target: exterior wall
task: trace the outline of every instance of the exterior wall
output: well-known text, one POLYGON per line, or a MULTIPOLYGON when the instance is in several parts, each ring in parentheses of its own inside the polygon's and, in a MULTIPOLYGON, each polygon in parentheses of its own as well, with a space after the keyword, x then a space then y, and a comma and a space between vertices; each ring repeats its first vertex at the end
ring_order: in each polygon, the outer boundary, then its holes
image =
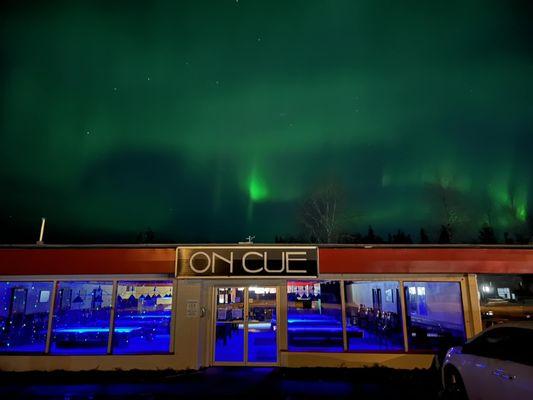
POLYGON ((187 363, 173 355, 150 355, 80 356, 28 355, 6 355, 0 357, 0 370, 5 371, 25 371, 38 370, 42 371, 65 370, 79 371, 96 369, 105 371, 109 371, 118 369, 123 370, 139 369, 144 370, 169 369, 184 369, 187 363))
MULTIPOLYGON (((428 368, 433 360, 433 354, 343 352, 339 353, 287 352, 287 279, 174 279, 172 332, 173 354, 157 355, 78 355, 74 356, 52 355, 0 355, 0 370, 24 371, 64 369, 68 370, 161 369, 196 369, 213 364, 212 350, 215 315, 213 293, 214 286, 242 286, 261 285, 278 287, 279 301, 278 320, 279 365, 284 367, 317 366, 354 367, 380 365, 395 368, 428 368)), ((522 273, 533 273, 533 249, 459 249, 329 248, 321 248, 319 253, 321 274, 319 280, 374 281, 365 285, 381 287, 383 296, 386 286, 382 281, 398 281, 403 292, 403 281, 457 281, 461 286, 466 336, 470 338, 482 330, 477 284, 475 272, 522 273)), ((75 280, 134 280, 140 277, 169 280, 175 270, 176 248, 116 249, 85 248, 67 249, 50 248, 44 249, 0 249, 0 280, 69 280, 75 275, 65 276, 65 272, 80 271, 75 280)), ((357 303, 372 302, 372 297, 364 299, 352 299, 357 303)), ((405 325, 405 302, 400 295, 405 325)))
POLYGON ((203 353, 205 352, 206 333, 209 329, 207 321, 207 315, 202 316, 201 308, 206 306, 206 299, 207 291, 200 281, 182 280, 178 280, 177 295, 177 301, 174 343, 175 355, 179 360, 179 366, 175 369, 197 369, 205 365, 203 353), (187 308, 188 303, 193 303, 198 304, 198 315, 188 315, 187 308))
MULTIPOLYGON (((188 279, 175 279, 174 316, 171 339, 173 343, 174 353, 166 355, 109 355, 91 356, 79 355, 75 356, 49 355, 5 355, 0 357, 0 370, 22 371, 27 370, 49 370, 64 369, 68 370, 161 369, 169 368, 178 370, 187 369, 197 369, 204 366, 213 365, 212 349, 214 340, 213 331, 215 316, 213 292, 215 286, 250 286, 257 285, 274 286, 278 287, 279 305, 279 366, 288 367, 314 366, 329 367, 355 367, 379 365, 395 368, 427 368, 432 364, 433 354, 385 353, 368 353, 344 352, 336 353, 287 352, 287 304, 286 279, 270 280, 236 280, 226 279, 210 280, 188 279), (188 307, 192 303, 197 305, 197 314, 191 313, 188 307)), ((418 275, 374 275, 322 275, 319 280, 336 280, 371 281, 370 286, 381 285, 383 280, 401 281, 405 280, 442 281, 451 280, 461 282, 466 333, 469 338, 481 330, 481 325, 475 276, 442 275, 438 276, 418 275)), ((109 279, 109 276, 95 276, 91 279, 109 279)), ((51 277, 58 279, 69 279, 64 277, 51 277)))
POLYGON ((430 354, 402 354, 380 353, 306 353, 303 352, 295 353, 286 351, 282 351, 280 355, 281 359, 281 365, 287 367, 335 367, 339 368, 344 367, 356 368, 380 366, 385 367, 401 369, 430 368, 434 359, 434 355, 430 354))
POLYGON ((468 337, 472 337, 481 332, 483 329, 480 307, 478 292, 477 278, 475 274, 468 274, 462 287, 464 308, 465 312, 465 318, 468 337))

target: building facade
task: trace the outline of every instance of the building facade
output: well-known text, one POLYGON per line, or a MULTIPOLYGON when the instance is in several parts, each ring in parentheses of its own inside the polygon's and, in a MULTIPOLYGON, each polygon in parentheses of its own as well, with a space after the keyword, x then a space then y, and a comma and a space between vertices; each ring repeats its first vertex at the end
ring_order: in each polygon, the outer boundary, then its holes
POLYGON ((437 354, 475 335, 488 325, 506 320, 529 319, 533 313, 533 248, 525 246, 500 247, 456 246, 279 246, 255 245, 156 246, 5 246, 0 248, 0 370, 6 370, 171 369, 193 369, 214 365, 287 366, 343 366, 352 367, 380 365, 396 368, 428 368, 437 354))

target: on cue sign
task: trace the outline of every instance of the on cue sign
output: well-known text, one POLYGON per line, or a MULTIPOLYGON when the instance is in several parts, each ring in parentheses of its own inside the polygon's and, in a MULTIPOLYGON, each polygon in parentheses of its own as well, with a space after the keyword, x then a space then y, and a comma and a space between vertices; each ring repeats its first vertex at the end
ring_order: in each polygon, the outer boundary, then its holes
POLYGON ((176 275, 180 277, 304 277, 318 277, 318 265, 317 248, 313 246, 280 247, 276 246, 227 246, 223 247, 178 247, 178 254, 176 275))

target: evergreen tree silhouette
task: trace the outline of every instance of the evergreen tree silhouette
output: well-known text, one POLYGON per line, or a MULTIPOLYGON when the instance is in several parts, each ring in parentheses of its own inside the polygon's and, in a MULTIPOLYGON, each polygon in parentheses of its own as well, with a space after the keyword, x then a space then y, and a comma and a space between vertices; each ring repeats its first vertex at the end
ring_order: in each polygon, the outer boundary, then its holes
POLYGON ((494 230, 490 225, 486 224, 484 224, 480 230, 479 233, 479 242, 483 244, 495 244, 497 243, 497 239, 494 230))
POLYGON ((449 244, 450 242, 450 231, 449 226, 445 225, 441 225, 441 229, 440 231, 438 243, 441 244, 449 244))
POLYGON ((412 240, 410 235, 409 234, 405 234, 402 230, 399 229, 396 234, 395 233, 392 237, 392 242, 390 243, 397 244, 412 244, 412 240))
POLYGON ((424 228, 421 228, 420 231, 420 243, 423 244, 429 244, 430 242, 429 237, 424 228))
POLYGON ((363 237, 363 243, 374 244, 382 244, 383 240, 380 236, 375 234, 373 229, 370 225, 368 228, 367 236, 363 237))
POLYGON ((514 244, 515 242, 513 238, 511 237, 510 236, 508 232, 504 232, 504 243, 507 244, 514 244))

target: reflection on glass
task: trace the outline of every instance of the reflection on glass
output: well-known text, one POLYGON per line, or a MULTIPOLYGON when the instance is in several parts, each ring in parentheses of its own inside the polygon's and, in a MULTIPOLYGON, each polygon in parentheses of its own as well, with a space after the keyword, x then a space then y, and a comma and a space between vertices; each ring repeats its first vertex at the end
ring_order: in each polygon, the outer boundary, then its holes
POLYGON ((170 335, 170 326, 172 306, 172 281, 141 281, 139 282, 118 282, 113 339, 113 352, 117 354, 140 353, 169 353, 170 335))
POLYGON ((216 308, 215 361, 220 362, 240 362, 244 361, 244 288, 216 288, 216 294, 217 304, 216 308))
POLYGON ((277 341, 276 318, 276 288, 256 287, 250 287, 248 293, 248 306, 249 310, 248 329, 248 362, 277 362, 277 341))
POLYGON ((53 287, 53 282, 0 282, 0 352, 45 352, 50 303, 50 297, 53 287))
POLYGON ((485 328, 495 324, 510 321, 529 320, 533 320, 533 274, 527 275, 479 275, 477 277, 482 319, 485 328))
POLYGON ((420 350, 441 351, 465 342, 465 332, 460 283, 456 282, 405 282, 404 286, 405 290, 409 349, 420 350))
POLYGON ((288 319, 288 350, 293 351, 317 351, 338 352, 343 351, 343 334, 340 291, 340 285, 338 281, 292 281, 287 283, 288 319))
POLYGON ((63 281, 58 284, 54 310, 51 352, 58 354, 106 354, 109 332, 112 286, 112 282, 101 282, 63 281))
POLYGON ((401 310, 399 295, 399 282, 345 282, 346 329, 349 351, 396 351, 404 349, 402 329, 401 310))

